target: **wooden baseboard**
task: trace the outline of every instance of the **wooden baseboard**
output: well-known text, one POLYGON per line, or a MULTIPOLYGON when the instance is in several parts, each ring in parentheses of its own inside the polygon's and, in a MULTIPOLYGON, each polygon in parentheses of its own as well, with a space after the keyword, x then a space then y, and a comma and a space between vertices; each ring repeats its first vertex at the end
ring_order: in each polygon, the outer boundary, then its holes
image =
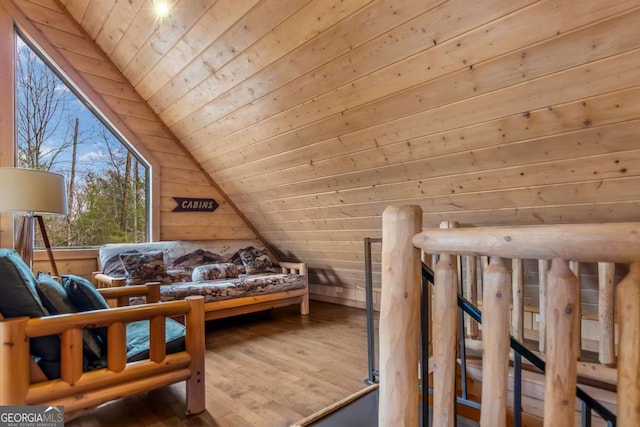
MULTIPOLYGON (((314 300, 321 301, 358 308, 366 309, 366 299, 365 290, 362 288, 347 288, 341 286, 310 284, 310 299, 314 300)), ((379 289, 374 289, 374 310, 379 312, 380 291, 379 289)))

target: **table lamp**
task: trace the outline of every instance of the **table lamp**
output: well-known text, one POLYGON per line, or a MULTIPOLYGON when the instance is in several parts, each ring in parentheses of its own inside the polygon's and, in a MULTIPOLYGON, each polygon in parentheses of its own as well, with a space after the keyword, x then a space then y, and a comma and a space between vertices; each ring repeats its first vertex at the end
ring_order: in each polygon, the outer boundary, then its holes
POLYGON ((37 219, 52 268, 53 275, 58 276, 57 268, 42 216, 44 214, 56 214, 67 215, 68 211, 67 202, 65 180, 64 176, 59 174, 29 169, 2 167, 0 171, 0 212, 18 212, 23 214, 21 225, 18 231, 16 242, 16 249, 28 266, 33 269, 34 223, 37 219))

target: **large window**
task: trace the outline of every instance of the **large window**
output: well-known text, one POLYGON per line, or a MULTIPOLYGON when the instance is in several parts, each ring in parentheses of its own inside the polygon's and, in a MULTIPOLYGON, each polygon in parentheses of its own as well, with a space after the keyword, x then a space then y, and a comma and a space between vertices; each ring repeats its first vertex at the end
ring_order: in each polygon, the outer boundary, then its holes
POLYGON ((131 242, 146 241, 148 234, 148 185, 149 167, 99 115, 87 100, 48 63, 26 40, 19 36, 17 41, 16 64, 16 92, 17 166, 60 173, 66 176, 69 213, 67 217, 46 216, 47 230, 53 247, 93 246, 113 242, 131 242))

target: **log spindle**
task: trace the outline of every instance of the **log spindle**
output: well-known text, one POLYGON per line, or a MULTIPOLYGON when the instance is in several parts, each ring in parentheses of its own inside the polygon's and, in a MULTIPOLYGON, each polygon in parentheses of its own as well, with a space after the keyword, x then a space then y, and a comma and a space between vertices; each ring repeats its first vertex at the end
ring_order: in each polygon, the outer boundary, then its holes
POLYGON ((541 259, 538 262, 539 293, 539 350, 543 353, 545 352, 546 328, 547 282, 548 278, 549 264, 550 266, 549 260, 541 259))
POLYGON ((388 206, 383 213, 382 264, 382 297, 380 311, 380 324, 379 335, 380 357, 379 426, 386 427, 402 425, 407 426, 417 426, 419 415, 419 382, 418 375, 420 327, 420 291, 421 275, 420 250, 414 247, 412 243, 413 236, 421 231, 422 221, 422 210, 417 206, 388 206))
POLYGON ((107 333, 107 338, 108 342, 107 353, 108 367, 111 371, 118 372, 122 372, 126 366, 126 324, 122 322, 115 322, 108 326, 107 333))
POLYGON ((544 427, 569 426, 574 426, 577 372, 577 346, 576 342, 579 338, 576 329, 577 304, 579 300, 577 295, 579 291, 577 279, 570 269, 567 261, 556 258, 552 262, 548 277, 547 296, 546 325, 554 325, 546 331, 546 361, 544 415, 544 427))
MULTIPOLYGON (((474 305, 478 306, 477 267, 477 256, 465 256, 466 269, 465 282, 465 291, 467 299, 474 305)), ((474 339, 478 338, 478 323, 474 320, 467 316, 467 321, 466 326, 467 336, 474 339)))
POLYGON ((83 330, 76 328, 69 329, 62 333, 61 338, 61 380, 73 385, 79 379, 83 372, 83 330))
POLYGON ((484 427, 505 427, 507 420, 507 396, 509 361, 509 332, 508 328, 509 312, 509 287, 511 283, 511 277, 501 258, 492 257, 483 276, 484 289, 483 300, 484 307, 483 314, 483 370, 482 393, 483 398, 480 424, 484 427))
POLYGON ((599 334, 599 362, 603 365, 611 367, 616 364, 615 347, 614 316, 614 304, 615 298, 614 291, 615 263, 598 263, 599 293, 598 292, 599 334))
POLYGON ((457 311, 457 274, 454 257, 450 255, 442 255, 435 269, 435 275, 433 314, 433 337, 432 341, 433 351, 433 425, 454 427, 455 423, 455 384, 458 318, 457 311))
POLYGON ((580 262, 576 261, 570 261, 570 268, 573 273, 576 277, 578 285, 577 301, 576 306, 577 315, 574 320, 576 321, 575 327, 577 331, 578 340, 575 342, 576 348, 576 352, 578 359, 580 359, 582 348, 582 315, 581 276, 581 266, 580 262))
POLYGON ((523 259, 512 259, 512 296, 513 300, 512 319, 512 328, 511 333, 515 339, 520 342, 524 342, 524 282, 523 259))

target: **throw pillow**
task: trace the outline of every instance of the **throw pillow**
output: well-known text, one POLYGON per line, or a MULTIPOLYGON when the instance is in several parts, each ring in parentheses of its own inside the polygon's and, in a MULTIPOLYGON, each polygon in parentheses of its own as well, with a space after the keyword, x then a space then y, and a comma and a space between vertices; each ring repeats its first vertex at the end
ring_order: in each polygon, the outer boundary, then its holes
MULTIPOLYGON (((32 272, 15 250, 5 249, 0 249, 0 281, 1 285, 0 312, 4 318, 27 316, 33 318, 50 315, 42 303, 36 289, 36 280, 32 272)), ((58 336, 46 336, 30 339, 30 353, 44 363, 50 362, 60 364, 60 341, 58 336)), ((48 378, 52 378, 52 372, 43 367, 43 371, 48 378)))
POLYGON ((241 261, 245 268, 245 274, 271 273, 275 273, 279 272, 279 269, 273 265, 267 254, 266 249, 257 249, 251 246, 240 250, 238 252, 241 261))
POLYGON ((171 282, 166 270, 162 251, 151 251, 153 252, 131 253, 123 253, 119 255, 121 261, 126 273, 127 285, 136 285, 143 284, 147 282, 158 281, 166 283, 171 282))
POLYGON ((192 273, 191 281, 199 281, 223 279, 238 278, 238 270, 236 265, 232 263, 223 263, 221 264, 209 264, 196 267, 192 273))
MULTIPOLYGON (((73 313, 78 311, 76 307, 70 301, 64 287, 53 278, 47 274, 39 273, 36 280, 37 290, 44 306, 52 315, 73 313)), ((102 357, 103 351, 102 346, 95 332, 90 329, 83 330, 83 344, 85 357, 89 359, 84 362, 89 363, 102 357)))
POLYGON ((192 281, 192 269, 182 268, 174 269, 167 270, 167 273, 172 284, 173 283, 177 283, 188 282, 192 281))
MULTIPOLYGON (((104 298, 89 281, 81 277, 73 275, 61 275, 61 281, 71 303, 80 311, 90 311, 110 308, 104 298)), ((103 343, 107 343, 107 327, 95 328, 94 330, 98 337, 103 343)))
MULTIPOLYGON (((105 261, 102 265, 102 273, 103 273, 111 277, 121 278, 126 277, 126 273, 121 261, 118 253, 105 261)), ((138 251, 133 251, 129 253, 134 253, 138 251)))

